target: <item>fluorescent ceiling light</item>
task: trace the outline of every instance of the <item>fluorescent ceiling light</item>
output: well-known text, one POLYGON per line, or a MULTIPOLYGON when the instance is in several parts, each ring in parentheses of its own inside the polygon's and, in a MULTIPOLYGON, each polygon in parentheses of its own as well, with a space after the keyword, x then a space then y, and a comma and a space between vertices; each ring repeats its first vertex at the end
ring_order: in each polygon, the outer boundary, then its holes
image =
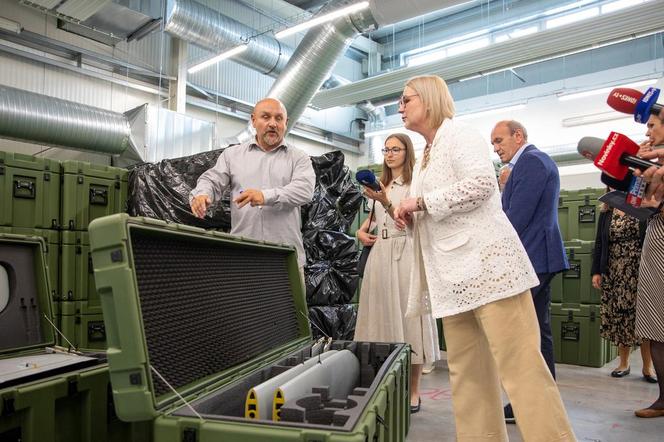
POLYGON ((188 69, 187 73, 192 74, 217 63, 223 60, 234 56, 246 50, 249 44, 245 43, 241 45, 233 48, 218 55, 192 67, 188 69))
POLYGON ((447 51, 448 56, 453 56, 472 51, 486 47, 490 44, 490 40, 487 36, 487 38, 483 38, 449 47, 447 51))
POLYGON ((447 57, 447 49, 441 49, 434 52, 424 53, 408 57, 406 65, 410 67, 417 66, 428 63, 436 61, 441 60, 447 57))
POLYGON ((623 119, 631 119, 633 116, 611 111, 603 112, 567 118, 562 119, 561 123, 563 127, 570 127, 581 126, 623 119))
POLYGON ((575 93, 565 94, 561 94, 557 96, 560 101, 566 101, 597 95, 607 94, 617 87, 632 88, 637 88, 651 85, 656 83, 656 79, 651 79, 623 85, 590 90, 575 93))
POLYGON ((519 104, 515 105, 503 107, 484 110, 482 111, 465 113, 460 115, 455 116, 454 119, 459 120, 465 120, 472 119, 483 116, 488 115, 496 114, 513 112, 514 111, 521 110, 526 108, 526 104, 519 104))
POLYGON ((0 28, 7 30, 11 32, 19 34, 20 33, 22 28, 20 24, 20 23, 14 21, 3 17, 0 17, 0 28))
POLYGON ((544 15, 548 16, 557 14, 574 9, 582 7, 591 3, 593 3, 597 0, 582 0, 574 3, 563 6, 545 11, 544 15))
POLYGON ((559 17, 547 20, 546 23, 546 29, 551 29, 595 17, 599 15, 599 8, 595 7, 596 8, 591 8, 578 12, 569 14, 559 17))
POLYGON ((365 9, 369 6, 369 1, 363 1, 335 11, 327 14, 324 14, 320 16, 304 22, 292 27, 279 32, 275 34, 275 38, 279 39, 299 32, 346 15, 365 9))
POLYGON ((601 10, 602 14, 609 13, 626 8, 638 5, 639 4, 644 3, 644 0, 618 0, 601 6, 601 10))

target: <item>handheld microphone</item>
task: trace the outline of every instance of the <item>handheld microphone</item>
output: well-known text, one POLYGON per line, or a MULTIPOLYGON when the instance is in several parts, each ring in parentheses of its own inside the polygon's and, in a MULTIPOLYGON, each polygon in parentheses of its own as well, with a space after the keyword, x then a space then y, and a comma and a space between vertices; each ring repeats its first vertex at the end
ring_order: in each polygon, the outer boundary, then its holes
POLYGON ((381 187, 374 174, 371 170, 366 169, 364 170, 359 170, 356 174, 356 180, 361 184, 368 187, 377 192, 381 191, 381 187))
POLYGON ((656 102, 661 90, 657 88, 651 87, 645 93, 629 88, 617 88, 613 89, 607 98, 607 104, 616 111, 629 114, 633 114, 636 122, 645 124, 651 115, 659 115, 664 106, 656 102))
POLYGON ((580 140, 577 146, 577 151, 583 156, 594 161, 594 165, 610 176, 619 180, 623 180, 629 172, 629 167, 641 170, 645 170, 653 166, 661 167, 658 163, 653 162, 634 156, 639 150, 639 145, 634 142, 626 136, 615 132, 611 132, 608 138, 604 140, 594 137, 585 137, 580 140))

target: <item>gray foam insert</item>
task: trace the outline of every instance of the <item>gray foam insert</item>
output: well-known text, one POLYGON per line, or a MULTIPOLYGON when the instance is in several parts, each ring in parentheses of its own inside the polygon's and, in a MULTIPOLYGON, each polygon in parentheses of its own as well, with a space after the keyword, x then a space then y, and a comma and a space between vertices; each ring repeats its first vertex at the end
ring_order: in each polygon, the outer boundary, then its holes
POLYGON ((36 267, 35 256, 37 244, 0 243, 0 264, 6 273, 7 278, 8 300, 6 307, 0 314, 0 350, 19 348, 43 344, 41 325, 38 289, 36 283, 35 271, 36 267))

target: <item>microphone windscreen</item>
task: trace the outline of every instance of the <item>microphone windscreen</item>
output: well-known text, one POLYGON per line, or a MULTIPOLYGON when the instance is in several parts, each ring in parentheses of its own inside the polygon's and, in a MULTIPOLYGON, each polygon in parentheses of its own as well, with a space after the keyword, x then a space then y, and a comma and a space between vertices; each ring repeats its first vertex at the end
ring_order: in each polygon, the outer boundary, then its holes
POLYGON ((634 155, 638 153, 639 145, 624 135, 615 132, 611 132, 594 161, 595 166, 612 176, 621 180, 625 177, 629 170, 627 166, 621 161, 623 155, 634 155))
POLYGON ((370 170, 367 169, 363 170, 359 170, 356 174, 356 180, 363 185, 367 186, 376 191, 380 191, 380 184, 377 182, 375 174, 370 170))
POLYGON ((643 93, 637 90, 629 88, 614 88, 607 98, 607 104, 616 111, 629 114, 634 114, 636 110, 637 104, 643 95, 643 93))
POLYGON ((370 184, 374 183, 376 180, 375 174, 370 170, 366 169, 365 170, 361 170, 357 171, 356 176, 356 180, 359 182, 363 183, 370 184))
POLYGON ((604 144, 605 140, 600 138, 594 137, 584 137, 578 142, 577 149, 578 153, 590 160, 593 161, 599 153, 601 149, 604 144))

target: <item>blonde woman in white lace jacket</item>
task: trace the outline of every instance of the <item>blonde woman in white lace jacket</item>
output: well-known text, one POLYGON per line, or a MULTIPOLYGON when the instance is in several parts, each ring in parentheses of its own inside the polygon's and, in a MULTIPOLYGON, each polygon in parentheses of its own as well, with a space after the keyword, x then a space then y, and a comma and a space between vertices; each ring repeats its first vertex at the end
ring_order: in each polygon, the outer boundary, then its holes
POLYGON ((508 441, 501 397, 501 383, 511 401, 519 428, 525 441, 576 441, 556 385, 540 353, 539 328, 529 289, 539 284, 536 274, 518 237, 502 209, 489 147, 476 130, 453 120, 454 104, 444 81, 436 76, 414 77, 406 83, 399 107, 406 128, 422 134, 427 143, 422 158, 415 166, 409 198, 403 199, 395 212, 395 219, 413 238, 414 262, 410 285, 408 315, 418 315, 431 311, 434 317, 443 317, 458 441, 508 441))

